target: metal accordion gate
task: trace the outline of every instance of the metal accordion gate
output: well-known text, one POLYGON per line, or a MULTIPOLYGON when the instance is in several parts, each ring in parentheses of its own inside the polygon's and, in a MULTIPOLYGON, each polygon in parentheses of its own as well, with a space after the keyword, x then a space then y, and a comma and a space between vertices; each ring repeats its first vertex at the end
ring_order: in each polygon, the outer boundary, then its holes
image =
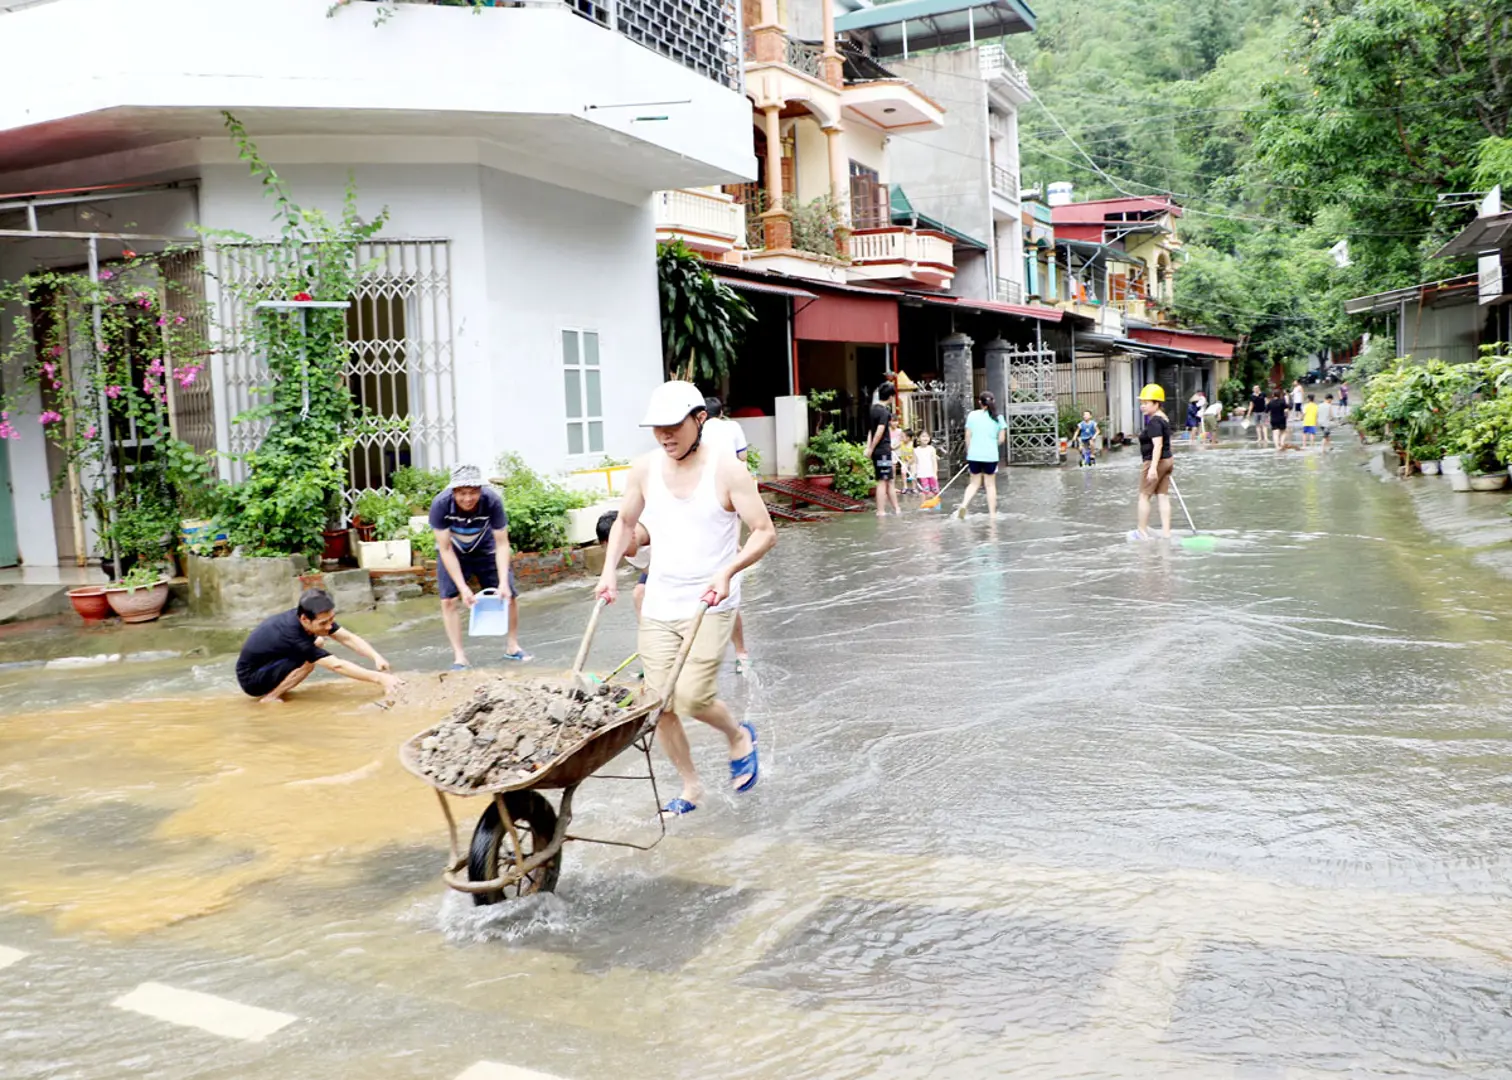
POLYGON ((1059 463, 1058 412, 1056 397, 1056 357, 1053 349, 1041 348, 1012 349, 1005 356, 1007 395, 1004 412, 1007 426, 1007 458, 1010 464, 1033 464, 1054 465, 1059 463))
MULTIPOLYGON (((405 465, 433 468, 454 465, 458 453, 449 249, 447 240, 377 240, 359 245, 355 260, 365 270, 347 313, 347 383, 360 413, 388 421, 359 434, 349 455, 345 496, 349 508, 362 490, 388 490, 393 471, 405 465)), ((243 455, 257 448, 267 430, 267 422, 238 419, 258 402, 270 375, 263 357, 254 354, 247 331, 256 300, 273 286, 270 258, 273 245, 234 244, 215 247, 215 272, 226 405, 219 421, 226 436, 222 442, 232 456, 232 479, 245 478, 243 455)))

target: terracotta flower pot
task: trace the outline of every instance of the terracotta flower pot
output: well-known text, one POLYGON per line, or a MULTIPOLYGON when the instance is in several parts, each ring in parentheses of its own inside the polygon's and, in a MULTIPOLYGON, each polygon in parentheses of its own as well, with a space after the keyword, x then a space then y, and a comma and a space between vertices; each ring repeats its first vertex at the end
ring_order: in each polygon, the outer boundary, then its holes
POLYGON ((75 610, 86 623, 101 622, 113 615, 106 593, 106 586, 95 585, 70 589, 67 594, 75 610))
POLYGON ((113 588, 107 590, 106 595, 109 605, 125 623, 139 623, 157 620, 167 602, 169 592, 167 582, 160 582, 155 585, 133 589, 113 588))
POLYGON ((322 559, 338 561, 350 557, 350 530, 347 528, 322 530, 324 543, 322 559))
POLYGON ((805 478, 808 483, 815 487, 828 489, 833 487, 835 478, 833 474, 810 474, 805 478))

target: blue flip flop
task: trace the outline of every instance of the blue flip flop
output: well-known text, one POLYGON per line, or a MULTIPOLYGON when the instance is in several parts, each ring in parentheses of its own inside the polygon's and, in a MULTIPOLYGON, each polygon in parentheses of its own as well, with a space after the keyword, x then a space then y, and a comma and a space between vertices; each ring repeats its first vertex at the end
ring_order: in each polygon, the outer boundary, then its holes
POLYGON ((526 662, 533 660, 533 656, 521 649, 513 652, 503 654, 502 659, 509 661, 526 662))
POLYGON ((759 778, 759 758, 757 748, 757 735, 754 726, 747 722, 742 722, 739 726, 747 731, 751 739, 752 751, 744 757, 729 761, 731 779, 738 779, 743 776, 749 776, 748 782, 734 789, 737 794, 746 793, 755 786, 759 778))
POLYGON ((665 816, 682 816, 691 813, 697 809, 696 805, 685 799, 679 797, 671 800, 662 808, 661 814, 665 816))
POLYGON ((470 666, 469 664, 459 663, 454 662, 451 666, 450 670, 454 672, 469 670, 470 666))

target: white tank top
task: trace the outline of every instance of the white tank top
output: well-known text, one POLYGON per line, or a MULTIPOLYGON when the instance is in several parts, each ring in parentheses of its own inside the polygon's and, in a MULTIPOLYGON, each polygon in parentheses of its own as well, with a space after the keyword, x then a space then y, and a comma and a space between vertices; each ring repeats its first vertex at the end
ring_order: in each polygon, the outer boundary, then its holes
MULTIPOLYGON (((655 545, 655 556, 649 572, 642 608, 643 617, 660 621, 678 621, 694 617, 700 600, 717 571, 733 562, 739 550, 740 519, 737 513, 722 506, 717 489, 718 455, 710 453, 695 490, 686 498, 678 498, 669 491, 664 475, 667 463, 659 452, 650 461, 642 519, 655 545)), ((739 574, 732 581, 730 596, 712 611, 727 611, 738 607, 740 596, 739 574)))

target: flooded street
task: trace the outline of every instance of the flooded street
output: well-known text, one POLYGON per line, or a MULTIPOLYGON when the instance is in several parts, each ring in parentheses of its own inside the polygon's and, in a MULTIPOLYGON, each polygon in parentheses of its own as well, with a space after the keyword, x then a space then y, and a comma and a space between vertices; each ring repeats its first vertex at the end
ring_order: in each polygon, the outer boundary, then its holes
MULTIPOLYGON (((749 797, 723 794, 722 747, 707 729, 690 732, 712 795, 652 852, 569 844, 557 894, 484 909, 442 887, 446 829, 431 792, 397 763, 398 743, 437 718, 421 709, 375 710, 369 688, 323 678, 282 708, 257 707, 233 692, 230 656, 119 673, 0 672, 0 1077, 25 1080, 139 1076, 161 1078, 697 1078, 1512 1077, 1512 906, 1508 902, 1512 788, 1505 703, 1512 694, 1512 585, 1422 530, 1400 485, 1376 480, 1357 451, 1310 455, 1228 450, 1178 455, 1176 479, 1213 552, 1131 542, 1135 463, 1127 451, 1090 470, 1008 471, 996 520, 912 511, 900 520, 862 515, 781 530, 778 549, 748 577, 744 600, 754 673, 722 678, 728 700, 760 730, 761 784, 749 797)), ((522 637, 543 671, 568 667, 589 611, 588 583, 526 600, 522 637)), ((646 842, 657 835, 648 785, 591 780, 576 796, 574 831, 646 842)), ((450 659, 432 609, 374 639, 399 670, 438 672, 450 659)), ((634 649, 629 602, 606 615, 591 666, 608 671, 634 649)), ((658 752, 664 796, 673 772, 658 752)))

